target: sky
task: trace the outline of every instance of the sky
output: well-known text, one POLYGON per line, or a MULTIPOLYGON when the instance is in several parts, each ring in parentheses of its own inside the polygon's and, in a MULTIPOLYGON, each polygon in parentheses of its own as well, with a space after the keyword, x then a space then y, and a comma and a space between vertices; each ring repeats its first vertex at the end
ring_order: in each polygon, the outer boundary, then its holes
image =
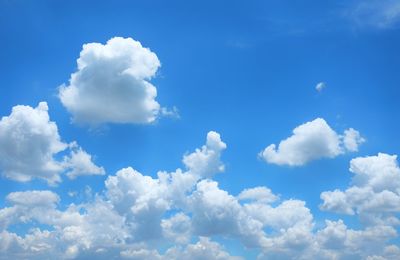
POLYGON ((397 156, 400 152, 399 91, 400 0, 256 1, 160 1, 66 1, 0 0, 0 80, 0 259, 353 259, 400 259, 400 169, 397 156))

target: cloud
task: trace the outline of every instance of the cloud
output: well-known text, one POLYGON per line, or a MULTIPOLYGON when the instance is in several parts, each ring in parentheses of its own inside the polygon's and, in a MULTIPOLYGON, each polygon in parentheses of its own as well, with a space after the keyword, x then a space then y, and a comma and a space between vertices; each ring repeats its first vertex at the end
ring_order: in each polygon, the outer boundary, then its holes
POLYGON ((366 1, 359 1, 351 8, 346 12, 346 16, 350 18, 358 27, 366 28, 387 29, 396 26, 400 21, 400 2, 396 0, 368 0, 366 1))
POLYGON ((11 179, 19 181, 28 181, 35 177, 45 179, 52 183, 60 181, 59 172, 63 169, 62 165, 53 158, 54 155, 66 149, 67 145, 60 140, 57 125, 49 119, 47 102, 42 102, 35 108, 24 106, 14 106, 10 115, 1 119, 0 124, 0 167, 4 176, 11 179))
POLYGON ((183 161, 185 165, 191 172, 199 175, 204 177, 208 177, 212 174, 224 171, 224 165, 220 161, 220 155, 222 151, 226 149, 226 144, 221 141, 219 134, 211 130, 207 135, 207 140, 206 144, 201 149, 197 149, 194 153, 184 156, 183 161))
POLYGON ((159 104, 155 99, 157 95, 157 89, 149 81, 156 73, 161 64, 155 53, 142 46, 140 42, 129 38, 114 37, 105 44, 97 43, 85 43, 77 61, 78 70, 71 75, 68 85, 61 86, 59 90, 59 97, 62 103, 72 115, 73 122, 92 125, 104 123, 136 123, 147 124, 155 121, 160 114, 169 115, 177 115, 176 108, 171 111, 165 108, 160 108, 159 104))
POLYGON ((60 199, 57 194, 54 193, 50 191, 27 191, 23 192, 13 192, 8 195, 7 196, 7 201, 15 205, 32 206, 48 207, 52 207, 59 202, 60 199))
POLYGON ((238 196, 239 201, 240 200, 254 200, 259 202, 268 203, 274 202, 278 200, 278 196, 274 195, 271 190, 265 187, 259 186, 261 187, 257 187, 243 190, 238 196))
POLYGON ((323 91, 322 90, 326 88, 326 84, 324 82, 320 82, 316 85, 315 89, 319 92, 323 91))
POLYGON ((80 147, 79 147, 75 141, 70 146, 71 150, 70 155, 65 157, 63 163, 65 167, 70 169, 66 174, 70 179, 74 179, 78 176, 89 175, 104 175, 105 171, 103 167, 100 167, 94 164, 92 160, 92 156, 85 151, 80 147))
MULTIPOLYGON (((350 229, 342 220, 326 220, 323 226, 314 224, 314 217, 304 201, 295 199, 282 200, 268 188, 261 186, 245 189, 235 196, 220 188, 218 183, 211 179, 212 171, 221 171, 220 153, 226 148, 218 133, 210 131, 207 136, 206 144, 183 157, 186 170, 177 169, 170 173, 163 171, 158 172, 156 177, 144 175, 131 167, 124 168, 109 176, 105 182, 105 189, 80 204, 63 205, 59 195, 51 191, 33 190, 10 193, 6 198, 6 206, 0 209, 0 258, 11 259, 21 258, 38 259, 112 259, 116 258, 139 259, 240 259, 227 251, 222 245, 212 240, 221 238, 240 242, 243 247, 259 252, 258 259, 378 259, 382 257, 393 260, 398 258, 400 249, 389 241, 397 237, 396 225, 397 203, 392 194, 398 194, 399 185, 398 181, 399 170, 395 156, 381 154, 375 157, 362 157, 352 160, 350 169, 357 175, 353 180, 356 189, 370 188, 365 192, 354 193, 354 203, 348 207, 353 213, 377 220, 365 222, 359 230, 350 229), (18 234, 12 232, 14 225, 27 224, 32 228, 18 234), (202 158, 200 163, 185 165, 185 159, 189 157, 202 158)), ((345 194, 343 201, 349 203, 345 194)))
POLYGON ((345 149, 351 152, 357 152, 358 150, 359 145, 365 142, 365 140, 360 134, 358 131, 353 129, 354 128, 350 128, 344 131, 343 142, 345 149))
POLYGON ((201 260, 205 259, 210 260, 239 260, 243 258, 232 256, 222 249, 224 248, 219 244, 210 240, 208 237, 200 237, 198 242, 195 244, 191 244, 187 246, 184 250, 180 251, 174 248, 167 251, 166 255, 166 259, 186 259, 201 260))
POLYGON ((357 151, 359 145, 365 141, 360 135, 359 132, 351 128, 345 131, 343 136, 338 134, 327 124, 325 120, 321 118, 318 118, 310 122, 305 123, 297 127, 293 131, 293 135, 284 140, 279 143, 278 147, 274 144, 269 145, 258 155, 269 163, 280 165, 301 166, 306 164, 311 161, 323 158, 333 158, 348 151, 357 151))
POLYGON ((350 171, 355 175, 352 179, 352 185, 344 191, 338 190, 322 192, 321 197, 323 203, 320 207, 322 210, 351 215, 358 214, 364 223, 382 224, 389 225, 400 224, 400 220, 397 218, 397 214, 400 213, 400 169, 397 163, 397 156, 380 153, 376 156, 360 157, 351 160, 350 165, 350 171))
POLYGON ((61 182, 60 174, 66 170, 70 170, 70 176, 76 176, 86 174, 100 174, 104 173, 104 169, 95 166, 91 160, 91 156, 84 151, 75 143, 74 146, 79 150, 71 152, 71 156, 66 156, 65 163, 54 158, 62 152, 69 149, 69 146, 61 140, 56 123, 50 120, 48 112, 48 107, 46 102, 40 102, 36 108, 20 105, 13 107, 10 115, 2 117, 0 121, 0 170, 3 176, 16 181, 25 182, 29 181, 35 178, 46 180, 49 184, 55 184, 61 182))

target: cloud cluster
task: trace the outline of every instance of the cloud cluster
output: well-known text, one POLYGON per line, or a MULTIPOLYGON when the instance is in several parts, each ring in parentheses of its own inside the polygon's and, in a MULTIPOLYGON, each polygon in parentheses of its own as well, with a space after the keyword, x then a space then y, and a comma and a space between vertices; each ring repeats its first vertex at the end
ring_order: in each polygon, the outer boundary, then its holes
POLYGON ((159 104, 155 99, 157 95, 157 89, 149 81, 156 73, 161 64, 155 53, 144 47, 139 42, 129 38, 114 37, 105 44, 97 43, 89 43, 84 45, 77 62, 78 67, 76 72, 72 73, 68 85, 61 86, 59 90, 59 97, 62 103, 71 114, 73 121, 82 124, 97 125, 103 123, 151 123, 161 114, 171 115, 177 112, 161 109, 159 104))
POLYGON ((329 126, 325 120, 321 118, 318 118, 314 120, 303 124, 297 127, 293 131, 293 135, 284 140, 279 143, 278 147, 274 144, 269 145, 258 155, 266 161, 266 162, 279 165, 300 166, 304 165, 311 161, 323 158, 332 158, 349 151, 351 152, 358 151, 358 146, 366 140, 360 136, 359 132, 351 128, 344 131, 344 135, 339 135, 329 126))
POLYGON ((70 177, 86 174, 104 174, 104 169, 97 166, 92 162, 91 157, 75 143, 69 145, 61 141, 56 123, 51 121, 48 112, 48 107, 46 102, 40 102, 36 108, 20 105, 13 107, 11 115, 2 117, 0 121, 0 171, 3 176, 10 179, 23 182, 29 181, 35 178, 46 180, 49 184, 54 184, 61 181, 60 174, 68 169, 70 177), (65 155, 64 161, 56 160, 55 156, 67 150, 71 151, 69 155, 65 155))
POLYGON ((396 225, 397 208, 390 208, 388 203, 379 204, 387 194, 379 195, 384 191, 398 194, 400 189, 399 178, 400 174, 395 157, 381 154, 375 157, 356 158, 351 163, 351 171, 357 175, 353 181, 358 188, 367 188, 379 197, 365 202, 373 205, 372 209, 357 201, 350 205, 336 206, 334 199, 324 200, 332 194, 328 192, 320 195, 324 202, 322 209, 350 208, 341 212, 363 216, 378 210, 386 214, 373 214, 374 221, 365 222, 364 229, 356 230, 348 228, 342 220, 326 220, 325 226, 317 229, 311 212, 304 201, 293 199, 283 200, 266 187, 262 186, 246 189, 235 196, 220 188, 217 182, 210 177, 224 170, 223 164, 220 160, 222 151, 227 147, 218 133, 212 131, 207 134, 206 145, 183 157, 184 170, 179 168, 172 172, 159 171, 156 177, 146 176, 130 167, 119 170, 105 180, 105 190, 90 200, 77 205, 71 204, 66 207, 60 207, 60 197, 52 191, 27 191, 10 193, 7 197, 7 206, 0 210, 0 255, 10 259, 19 258, 41 259, 45 258, 66 259, 70 258, 87 259, 108 259, 115 258, 140 259, 241 259, 229 253, 212 238, 239 240, 244 247, 259 251, 259 259, 380 259, 397 259, 400 255, 400 249, 389 241, 397 236, 396 225), (10 231, 17 223, 29 223, 33 226, 38 225, 25 234, 17 234, 10 231), (160 246, 168 249, 159 252, 160 246))
POLYGON ((397 216, 400 211, 400 169, 397 163, 397 156, 380 153, 376 156, 361 157, 351 160, 350 166, 350 170, 354 175, 351 186, 344 191, 338 190, 324 192, 320 195, 323 202, 321 206, 322 210, 351 215, 358 214, 363 222, 370 224, 400 225, 400 221, 397 216))

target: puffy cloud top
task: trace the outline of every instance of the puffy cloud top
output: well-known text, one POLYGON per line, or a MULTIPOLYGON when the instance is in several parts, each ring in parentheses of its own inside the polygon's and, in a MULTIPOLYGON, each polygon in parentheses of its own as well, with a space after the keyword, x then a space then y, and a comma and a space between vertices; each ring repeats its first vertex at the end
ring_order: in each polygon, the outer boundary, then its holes
POLYGON ((192 173, 197 174, 204 177, 208 177, 216 173, 224 171, 225 167, 221 162, 220 159, 221 152, 226 149, 226 144, 221 141, 220 135, 217 132, 211 131, 207 135, 207 140, 206 145, 203 145, 201 149, 197 149, 194 153, 184 156, 183 161, 186 166, 192 173))
POLYGON ((157 95, 157 90, 148 80, 155 76, 158 69, 161 65, 155 53, 144 47, 139 42, 129 38, 114 37, 105 44, 97 43, 89 43, 84 45, 77 62, 78 70, 71 75, 68 85, 61 86, 59 90, 59 97, 62 103, 72 115, 75 122, 85 124, 118 123, 152 123, 160 113, 160 105, 155 99, 157 95))
POLYGON ((359 132, 351 128, 345 131, 344 137, 338 134, 329 126, 325 120, 321 118, 319 118, 301 125, 297 127, 293 130, 293 135, 280 142, 278 148, 274 143, 265 148, 259 155, 267 162, 280 165, 301 166, 311 161, 323 158, 333 158, 347 151, 357 151, 359 145, 365 141, 360 135, 359 132))
POLYGON ((351 160, 350 165, 350 171, 355 174, 352 180, 352 185, 344 191, 338 190, 322 192, 321 197, 324 203, 320 206, 322 210, 351 215, 355 214, 359 214, 363 221, 367 223, 390 225, 396 225, 400 224, 400 220, 397 218, 396 214, 400 213, 400 169, 397 163, 397 156, 380 153, 376 156, 359 157, 351 160))
POLYGON ((350 212, 373 220, 364 229, 354 230, 347 227, 342 220, 326 221, 325 228, 314 224, 314 217, 304 201, 294 199, 282 200, 265 186, 245 189, 236 196, 220 188, 217 182, 210 179, 212 172, 219 169, 222 164, 219 160, 220 154, 226 147, 217 132, 208 132, 206 145, 183 157, 198 158, 200 162, 187 167, 186 172, 179 169, 171 173, 158 172, 157 178, 144 175, 130 167, 119 170, 115 175, 110 175, 105 182, 105 190, 92 199, 78 205, 72 204, 59 210, 59 196, 51 191, 35 191, 13 192, 6 197, 9 207, 0 208, 0 254, 9 259, 19 258, 40 259, 46 258, 63 259, 69 258, 88 259, 104 259, 121 258, 150 260, 161 259, 240 259, 229 254, 219 243, 211 241, 210 236, 239 240, 246 248, 256 248, 259 259, 378 259, 384 257, 388 259, 399 259, 400 249, 389 242, 398 235, 395 228, 399 223, 396 217, 399 211, 398 188, 399 170, 395 156, 381 154, 352 160, 350 169, 355 173, 354 186, 343 192, 336 190, 334 195, 326 191, 324 199, 329 197, 322 209, 346 209, 350 212), (20 235, 10 231, 13 224, 28 223, 44 225, 20 235), (393 186, 374 178, 381 175, 388 178, 393 186), (166 250, 159 252, 159 245, 165 245, 166 250))
POLYGON ((55 184, 61 181, 60 174, 66 170, 70 171, 69 176, 74 177, 82 175, 104 174, 104 169, 97 166, 91 161, 91 156, 84 151, 75 143, 71 146, 61 141, 56 123, 50 120, 48 112, 48 107, 46 102, 40 102, 36 108, 20 105, 13 107, 11 114, 0 119, 0 172, 7 178, 22 182, 27 182, 34 178, 44 179, 51 184, 55 184), (65 157, 64 161, 58 161, 54 157, 68 148, 70 148, 71 154, 65 157), (78 150, 76 153, 74 149, 78 150))
POLYGON ((12 111, 10 115, 2 118, 0 122, 0 167, 5 177, 19 181, 28 181, 34 178, 41 178, 53 183, 60 181, 58 173, 63 169, 62 165, 53 158, 55 154, 66 149, 67 145, 60 140, 57 125, 49 119, 47 102, 42 102, 35 108, 20 105, 13 107, 12 111))

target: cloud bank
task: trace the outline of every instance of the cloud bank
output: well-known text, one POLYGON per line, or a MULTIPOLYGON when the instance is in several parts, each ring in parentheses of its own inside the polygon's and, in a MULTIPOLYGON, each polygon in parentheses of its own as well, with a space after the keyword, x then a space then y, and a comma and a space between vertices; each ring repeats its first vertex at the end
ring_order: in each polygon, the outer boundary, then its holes
POLYGON ((397 237, 396 226, 400 223, 397 217, 400 212, 398 201, 400 189, 400 171, 395 156, 383 154, 353 159, 350 164, 350 171, 354 173, 353 186, 345 191, 323 192, 321 209, 344 214, 353 214, 362 219, 362 227, 357 230, 349 228, 342 220, 326 220, 323 226, 316 225, 313 214, 304 201, 295 199, 282 199, 265 186, 261 186, 245 189, 236 196, 220 188, 218 182, 212 179, 213 175, 224 170, 224 165, 220 159, 226 146, 217 132, 212 131, 207 134, 206 144, 183 157, 184 169, 179 168, 172 172, 159 171, 156 177, 147 176, 130 167, 124 168, 107 177, 104 190, 85 202, 60 207, 60 196, 50 190, 30 190, 10 193, 6 198, 7 205, 0 209, 0 258, 9 259, 21 258, 38 259, 48 258, 59 259, 108 259, 115 258, 140 259, 240 259, 214 240, 220 238, 239 241, 243 247, 257 250, 259 259, 399 259, 400 249, 390 241, 397 237), (16 234, 10 230, 19 223, 29 223, 34 227, 24 234, 16 234), (160 246, 167 249, 159 252, 160 246))

